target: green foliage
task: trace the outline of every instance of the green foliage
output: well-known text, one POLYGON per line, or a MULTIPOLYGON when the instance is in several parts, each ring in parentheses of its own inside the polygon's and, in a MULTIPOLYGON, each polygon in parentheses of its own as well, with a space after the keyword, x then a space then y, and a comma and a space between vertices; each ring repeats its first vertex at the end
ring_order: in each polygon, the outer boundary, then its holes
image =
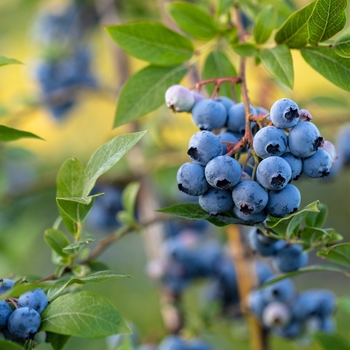
POLYGON ((334 43, 334 45, 333 45, 335 53, 340 56, 346 58, 350 58, 350 27, 349 27, 340 35, 334 43))
POLYGON ((171 66, 181 64, 192 57, 194 50, 193 46, 190 40, 183 36, 177 33, 172 31, 160 23, 146 21, 114 26, 107 26, 106 29, 114 41, 129 54, 137 58, 157 65, 166 66, 171 66))
POLYGON ((184 65, 168 67, 149 66, 136 73, 127 81, 120 92, 115 118, 114 127, 119 126, 139 118, 154 110, 164 104, 164 96, 167 89, 171 85, 179 83, 188 71, 188 68, 184 65))
MULTIPOLYGON (((206 58, 204 65, 203 72, 203 79, 221 78, 226 77, 238 76, 235 68, 227 56, 223 51, 213 50, 206 58)), ((220 95, 230 97, 232 97, 232 87, 230 83, 223 83, 220 87, 220 95)), ((207 84, 206 88, 209 94, 212 94, 214 89, 214 84, 207 84)), ((237 96, 239 96, 237 90, 235 90, 237 96)))
POLYGON ((87 291, 66 294, 52 301, 42 314, 42 319, 41 330, 71 336, 90 338, 98 338, 120 333, 129 333, 128 328, 113 305, 106 298, 87 291))
POLYGON ((323 349, 328 350, 335 350, 333 349, 342 350, 350 350, 350 346, 348 342, 348 339, 345 338, 339 334, 329 334, 318 332, 314 334, 314 336, 317 341, 322 347, 323 349))
POLYGON ((277 17, 276 12, 272 5, 269 5, 261 11, 256 20, 253 33, 254 38, 257 44, 263 44, 267 42, 276 26, 277 22, 277 17))
POLYGON ((50 332, 46 332, 47 338, 51 345, 54 350, 62 350, 65 346, 68 341, 71 337, 70 336, 58 334, 50 332))
POLYGON ((280 45, 271 49, 261 50, 260 55, 260 59, 264 66, 271 74, 285 85, 292 89, 294 84, 294 73, 292 57, 289 49, 287 45, 280 45))
POLYGON ((20 130, 8 127, 4 125, 0 125, 0 142, 4 142, 15 141, 24 138, 31 138, 43 140, 42 138, 30 132, 20 130))
POLYGON ((350 266, 350 243, 342 243, 340 244, 334 245, 324 250, 317 251, 317 255, 321 257, 336 263, 348 266, 350 266))
POLYGON ((0 56, 0 67, 2 66, 14 64, 23 64, 23 63, 15 59, 9 58, 2 56, 0 56))
POLYGON ((166 7, 172 18, 178 26, 181 29, 189 34, 195 38, 200 39, 210 39, 214 37, 217 33, 218 29, 216 24, 210 15, 197 6, 193 4, 179 1, 174 1, 176 2, 167 3, 166 7))
POLYGON ((3 350, 23 350, 24 348, 18 344, 11 342, 3 340, 0 340, 0 348, 3 350))

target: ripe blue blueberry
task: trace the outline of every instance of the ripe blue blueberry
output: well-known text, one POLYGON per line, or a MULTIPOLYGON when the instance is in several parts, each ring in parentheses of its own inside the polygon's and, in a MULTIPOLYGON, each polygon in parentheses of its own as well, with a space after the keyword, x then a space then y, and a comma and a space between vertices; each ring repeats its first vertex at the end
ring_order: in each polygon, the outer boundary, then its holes
POLYGON ((14 281, 9 279, 0 279, 0 294, 4 294, 5 293, 13 287, 14 283, 14 281))
POLYGON ((295 291, 294 286, 291 280, 289 279, 283 279, 265 287, 262 291, 264 302, 268 303, 276 301, 285 302, 290 302, 293 298, 295 294, 295 291))
POLYGON ((286 128, 290 128, 297 124, 299 117, 299 107, 295 102, 287 98, 283 98, 276 101, 272 106, 270 110, 270 117, 272 121, 275 126, 282 129, 286 128))
POLYGON ((280 190, 286 186, 290 180, 292 172, 290 167, 287 161, 280 157, 275 156, 271 156, 262 160, 258 165, 256 174, 257 180, 265 189, 272 190, 280 190))
POLYGON ((327 177, 330 173, 332 162, 328 152, 322 149, 318 149, 312 156, 303 159, 303 173, 309 177, 314 178, 320 178, 327 177))
POLYGON ((249 294, 247 302, 249 308, 252 314, 256 316, 257 318, 261 319, 262 317, 263 312, 267 304, 263 298, 263 295, 261 290, 254 290, 249 293, 249 294))
POLYGON ((209 189, 209 185, 205 177, 205 172, 204 167, 196 163, 192 162, 187 162, 178 169, 177 176, 178 189, 183 192, 189 195, 196 196, 202 195, 209 189))
POLYGON ((225 96, 221 96, 215 99, 215 100, 223 104, 225 107, 228 113, 229 109, 236 103, 230 98, 225 96))
POLYGON ((171 109, 175 112, 190 112, 195 102, 194 94, 187 88, 180 85, 171 85, 167 90, 165 94, 165 99, 167 107, 171 109))
POLYGON ((228 131, 224 131, 217 135, 222 145, 222 154, 225 155, 229 150, 235 146, 236 145, 234 144, 239 142, 237 135, 232 132, 228 131))
POLYGON ((339 154, 339 156, 344 164, 345 165, 349 165, 350 163, 350 123, 346 123, 341 127, 337 133, 336 138, 336 147, 337 151, 339 154))
POLYGON ((202 130, 208 130, 219 129, 225 126, 227 118, 227 110, 223 104, 215 100, 208 99, 204 99, 195 103, 192 109, 192 119, 195 125, 199 127, 202 130))
POLYGON ((321 145, 323 140, 323 138, 320 134, 316 126, 311 122, 300 122, 293 127, 290 131, 288 137, 288 142, 289 148, 291 153, 297 157, 304 158, 309 157, 316 152, 321 145))
POLYGON ((233 212, 236 217, 237 218, 245 225, 254 225, 258 223, 261 223, 265 221, 267 217, 267 213, 265 209, 259 212, 250 214, 246 214, 240 210, 237 206, 234 205, 233 212))
POLYGON ((273 262, 278 270, 285 273, 294 271, 299 269, 307 264, 308 260, 308 254, 302 251, 302 246, 295 244, 290 244, 278 250, 273 258, 273 262))
POLYGON ((258 183, 254 181, 250 180, 245 181, 241 182, 235 186, 232 192, 232 196, 234 203, 242 213, 247 214, 254 214, 262 211, 266 207, 268 200, 268 195, 265 189, 258 183))
POLYGON ((6 326, 9 318, 12 313, 12 310, 8 303, 4 300, 1 300, 0 303, 0 328, 2 328, 6 326))
POLYGON ((213 187, 221 189, 231 189, 235 186, 240 182, 242 176, 242 172, 241 165, 234 158, 227 156, 219 156, 214 158, 208 162, 205 168, 205 177, 208 183, 213 187))
POLYGON ((272 156, 280 156, 286 152, 287 148, 288 141, 287 136, 282 129, 280 129, 274 126, 267 126, 260 129, 255 135, 253 139, 253 147, 258 156, 262 158, 266 158, 272 156))
POLYGON ((21 307, 14 310, 10 316, 8 320, 8 330, 12 336, 24 339, 32 339, 37 332, 40 326, 41 322, 40 314, 36 310, 25 307, 21 307))
POLYGON ((231 192, 228 190, 223 190, 214 188, 210 188, 207 192, 199 197, 199 204, 203 210, 214 216, 217 215, 222 214, 232 209, 233 203, 231 192))
MULTIPOLYGON (((231 131, 242 133, 244 133, 246 128, 245 119, 245 115, 244 104, 242 103, 237 103, 230 108, 228 114, 227 124, 227 128, 231 131)), ((257 113, 254 107, 250 105, 250 111, 252 115, 256 115, 257 113)))
POLYGON ((283 241, 269 237, 266 236, 258 229, 254 227, 250 230, 248 238, 248 242, 250 247, 254 253, 257 253, 262 256, 273 256, 277 251, 277 250, 281 248, 281 243, 287 244, 283 241), (262 239, 261 236, 264 236, 262 239))
POLYGON ((289 152, 285 152, 281 157, 285 160, 287 161, 291 168, 292 173, 291 180, 296 180, 301 176, 302 172, 302 159, 293 155, 293 154, 289 152))
POLYGON ((221 143, 218 137, 209 131, 202 130, 196 133, 192 136, 189 142, 189 145, 187 153, 193 161, 203 166, 204 166, 212 159, 222 154, 222 148, 221 143))
POLYGON ((32 290, 25 293, 20 296, 18 300, 18 306, 19 308, 26 307, 36 310, 39 314, 47 307, 49 303, 45 294, 42 289, 38 288, 39 289, 32 290))
POLYGON ((293 213, 297 211, 299 207, 301 201, 301 197, 300 192, 297 187, 291 184, 287 184, 283 189, 275 191, 270 191, 268 195, 269 199, 266 207, 269 215, 276 217, 284 217, 293 213))

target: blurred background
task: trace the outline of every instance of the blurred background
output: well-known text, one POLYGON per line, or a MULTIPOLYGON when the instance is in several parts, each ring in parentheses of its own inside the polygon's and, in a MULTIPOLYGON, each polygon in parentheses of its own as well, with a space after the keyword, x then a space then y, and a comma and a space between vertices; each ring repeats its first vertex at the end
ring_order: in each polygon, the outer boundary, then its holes
MULTIPOLYGON (((99 239, 119 227, 114 215, 120 206, 120 196, 125 185, 134 180, 141 181, 147 190, 139 200, 140 205, 156 209, 183 201, 177 190, 176 173, 179 166, 188 160, 186 152, 189 139, 197 130, 187 113, 175 114, 163 107, 132 124, 112 129, 119 89, 128 77, 147 64, 126 55, 110 40, 103 26, 143 19, 171 22, 162 9, 163 1, 115 0, 66 0, 6 0, 0 2, 0 54, 21 61, 24 65, 11 65, 0 69, 0 123, 40 135, 44 140, 22 140, 0 145, 0 277, 34 276, 43 277, 54 273, 50 250, 44 243, 43 232, 52 226, 58 215, 55 199, 55 179, 60 166, 67 158, 77 157, 85 164, 95 150, 117 134, 149 129, 142 142, 99 181, 98 185, 110 200, 106 207, 96 205, 87 218, 86 231, 99 239)), ((142 234, 134 233, 123 238, 99 258, 113 270, 130 275, 133 279, 123 279, 83 287, 108 297, 137 332, 140 342, 157 342, 166 334, 159 306, 159 288, 146 274, 147 262, 154 257, 151 249, 142 234)), ((286 97, 293 99, 302 108, 308 109, 324 137, 337 145, 340 133, 345 124, 350 122, 350 94, 334 86, 304 63, 298 52, 293 52, 295 76, 295 86, 293 91, 272 80, 262 66, 255 66, 253 60, 249 60, 247 76, 252 105, 269 109, 276 99, 286 97)), ((329 214, 326 227, 333 227, 349 241, 350 203, 350 167, 345 165, 326 180, 309 180, 304 176, 295 183, 302 193, 302 206, 318 199, 329 207, 329 214)), ((249 333, 240 318, 219 320, 204 332, 204 338, 220 349, 249 349, 249 333)), ((340 274, 313 273, 297 277, 294 281, 299 291, 311 288, 330 288, 340 297, 348 295, 349 279, 340 274)), ((195 329, 202 329, 198 314, 206 304, 204 289, 206 281, 198 281, 186 289, 184 301, 190 326, 195 329)), ((106 339, 89 340, 72 338, 67 345, 67 349, 107 349, 106 339)), ((275 337, 272 341, 271 349, 294 349, 301 345, 275 337)), ((336 316, 339 333, 349 337, 345 312, 339 311, 336 316)), ((205 225, 201 228, 221 242, 225 241, 224 230, 205 225)), ((307 3, 308 1, 288 1, 284 6, 286 13, 307 3)), ((172 235, 170 224, 154 228, 154 235, 172 235)), ((209 11, 214 7, 215 1, 194 1, 209 11)), ((320 349, 317 344, 306 344, 305 349, 320 349)), ((320 259, 312 255, 310 263, 323 263, 320 259)), ((188 78, 181 83, 188 87, 194 83, 188 78)), ((42 349, 51 347, 43 344, 42 349)))

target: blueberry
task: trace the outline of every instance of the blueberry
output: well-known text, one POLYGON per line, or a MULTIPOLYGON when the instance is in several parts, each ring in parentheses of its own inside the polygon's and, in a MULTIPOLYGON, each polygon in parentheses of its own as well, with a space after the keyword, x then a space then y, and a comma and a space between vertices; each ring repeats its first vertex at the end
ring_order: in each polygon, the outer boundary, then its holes
POLYGON ((6 326, 9 318, 12 313, 12 310, 8 303, 4 300, 1 300, 0 303, 0 328, 2 328, 6 326))
POLYGON ((273 262, 278 270, 285 273, 294 271, 299 269, 307 264, 308 258, 308 254, 302 251, 302 246, 295 244, 290 244, 278 250, 273 258, 273 262))
POLYGON ((332 162, 328 152, 322 149, 318 149, 312 156, 303 159, 303 173, 309 177, 314 178, 321 178, 329 176, 331 170, 332 162))
POLYGON ((262 158, 266 158, 272 156, 280 156, 286 152, 288 140, 287 136, 282 129, 280 129, 274 126, 267 126, 260 129, 255 135, 253 139, 253 147, 258 156, 262 158))
POLYGON ((262 291, 263 298, 266 303, 270 303, 275 301, 284 302, 289 302, 294 298, 295 292, 294 286, 291 280, 289 279, 283 279, 265 287, 262 291))
MULTIPOLYGON (((228 114, 227 124, 227 128, 231 131, 242 133, 244 133, 246 128, 244 104, 242 103, 237 103, 230 108, 228 114)), ((256 115, 257 113, 254 107, 250 105, 250 111, 252 115, 256 115)))
POLYGON ((236 134, 232 132, 226 130, 217 135, 217 136, 222 144, 222 154, 225 155, 228 151, 236 145, 234 144, 239 142, 239 140, 236 134))
POLYGON ((234 203, 239 210, 244 214, 254 214, 262 211, 266 207, 268 200, 268 195, 265 189, 258 183, 254 181, 250 180, 245 181, 241 182, 235 186, 232 192, 232 196, 234 203))
POLYGON ((214 216, 220 214, 227 212, 233 208, 233 202, 231 192, 227 190, 223 190, 214 188, 210 188, 207 192, 199 197, 199 204, 203 210, 214 216))
POLYGON ((4 294, 5 293, 13 287, 14 283, 14 281, 9 279, 0 279, 0 294, 4 294))
POLYGON ((262 316, 262 321, 263 325, 269 328, 280 327, 282 327, 288 324, 291 319, 291 312, 288 306, 284 303, 279 302, 275 301, 270 303, 264 308, 262 316))
POLYGON ((290 131, 288 137, 288 142, 289 148, 291 153, 297 157, 304 158, 309 157, 316 152, 321 145, 324 137, 321 137, 319 131, 315 125, 311 122, 300 122, 293 127, 290 131))
POLYGON ((189 145, 187 153, 193 161, 203 166, 204 166, 212 159, 222 154, 222 148, 221 143, 218 137, 209 131, 199 131, 192 136, 189 142, 189 145))
POLYGON ((38 288, 38 289, 33 290, 25 293, 20 296, 18 300, 18 306, 19 308, 28 307, 28 308, 36 310, 39 314, 47 307, 49 303, 45 294, 42 289, 38 288))
POLYGON ((350 123, 346 123, 338 130, 335 140, 336 138, 336 148, 345 166, 346 165, 350 165, 350 123))
POLYGON ((195 125, 199 127, 202 130, 208 130, 219 129, 225 126, 227 118, 227 110, 223 104, 215 100, 208 99, 204 99, 195 103, 192 109, 192 119, 195 125))
POLYGON ((271 156, 262 160, 258 165, 256 174, 258 182, 265 188, 269 190, 280 190, 286 186, 290 180, 292 172, 290 167, 287 161, 280 157, 275 156, 271 156))
POLYGON ((297 124, 299 117, 299 108, 297 104, 293 101, 287 98, 283 98, 276 101, 272 106, 270 110, 270 117, 274 125, 279 128, 290 128, 297 124))
POLYGON ((219 156, 214 158, 208 162, 205 168, 205 177, 208 183, 213 187, 221 189, 231 189, 235 186, 240 182, 242 176, 242 172, 240 164, 233 158, 226 156, 219 156))
POLYGON ((299 207, 301 200, 301 196, 299 191, 297 187, 291 184, 287 184, 283 189, 276 191, 270 191, 268 197, 269 197, 266 209, 267 209, 269 215, 276 217, 284 217, 289 215, 297 211, 299 207))
POLYGON ((32 339, 37 332, 40 326, 41 322, 40 314, 36 310, 25 307, 21 307, 14 310, 10 316, 8 320, 8 330, 12 336, 24 339, 32 339))
POLYGON ((249 293, 247 302, 249 310, 250 310, 253 315, 260 319, 262 318, 263 312, 267 304, 263 298, 263 296, 262 291, 258 290, 254 290, 249 293))
POLYGON ((162 341, 159 346, 159 350, 187 350, 187 344, 183 341, 181 337, 177 335, 170 335, 165 338, 162 341))
POLYGON ((221 96, 217 98, 216 97, 216 102, 217 101, 223 104, 225 107, 228 113, 229 109, 236 103, 230 98, 225 96, 221 96))
POLYGON ((257 260, 255 264, 253 265, 255 265, 254 270, 255 268, 255 274, 257 278, 258 284, 260 285, 264 284, 267 280, 273 277, 273 274, 271 270, 266 264, 262 262, 257 260))
POLYGON ((212 349, 207 343, 200 339, 194 339, 190 341, 189 341, 187 345, 187 350, 210 350, 212 349))
POLYGON ((194 94, 187 88, 180 85, 171 85, 167 90, 165 94, 165 99, 167 107, 172 109, 175 112, 190 112, 195 102, 194 94))
POLYGON ((273 330, 273 333, 281 337, 289 339, 294 339, 300 336, 303 332, 303 325, 295 320, 291 320, 288 324, 283 327, 278 327, 273 330))
POLYGON ((205 99, 205 96, 200 93, 195 91, 191 91, 194 98, 195 103, 201 100, 205 99))
POLYGON ((276 250, 281 248, 281 244, 277 242, 284 242, 277 239, 272 238, 268 237, 262 241, 263 240, 259 237, 264 235, 260 230, 256 228, 252 228, 249 233, 248 239, 249 245, 253 252, 260 254, 262 256, 271 256, 273 255, 278 251, 276 250))
POLYGON ((267 213, 265 209, 259 212, 250 214, 248 213, 246 214, 240 210, 237 206, 234 206, 233 210, 234 214, 238 219, 242 221, 242 224, 251 226, 257 224, 257 223, 261 223, 265 221, 267 217, 267 213))
POLYGON ((196 163, 192 162, 189 162, 182 165, 179 169, 177 173, 177 177, 178 189, 183 192, 189 195, 194 196, 198 196, 203 194, 208 191, 209 185, 206 180, 204 167, 196 163))
POLYGON ((291 178, 291 180, 296 180, 301 176, 302 172, 303 162, 302 164, 302 159, 293 155, 293 154, 289 152, 285 152, 281 157, 285 160, 287 161, 291 168, 292 173, 291 178))

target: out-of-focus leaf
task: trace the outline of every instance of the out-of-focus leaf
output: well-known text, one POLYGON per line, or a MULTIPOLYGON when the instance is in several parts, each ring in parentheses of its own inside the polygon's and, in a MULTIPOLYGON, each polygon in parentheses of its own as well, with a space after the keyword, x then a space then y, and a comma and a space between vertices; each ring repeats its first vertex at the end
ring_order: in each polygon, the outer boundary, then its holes
POLYGON ((256 49, 255 45, 250 43, 239 43, 237 44, 231 45, 232 48, 234 52, 240 56, 245 57, 253 56, 257 52, 256 49))
POLYGON ((44 235, 44 239, 47 244, 58 254, 63 257, 67 257, 69 255, 63 251, 63 248, 69 245, 70 243, 68 239, 64 233, 62 231, 54 229, 49 229, 45 231, 44 235))
POLYGON ((132 182, 127 185, 124 190, 122 196, 122 200, 123 206, 130 217, 132 218, 134 217, 136 200, 140 187, 140 183, 136 182, 132 182))
POLYGON ((6 142, 15 141, 24 138, 33 138, 43 140, 42 138, 30 132, 20 130, 12 128, 2 125, 0 125, 0 142, 6 142))
POLYGON ((264 43, 268 40, 272 33, 273 29, 275 29, 277 17, 276 12, 272 5, 269 5, 261 11, 256 20, 253 32, 254 38, 257 44, 262 44, 264 43))
POLYGON ((329 334, 322 332, 318 332, 313 335, 313 336, 322 347, 323 349, 328 350, 350 350, 350 345, 348 341, 349 340, 345 338, 339 334, 329 334))
POLYGON ((13 64, 23 64, 23 63, 15 59, 9 58, 2 56, 0 56, 0 67, 3 66, 13 64))
POLYGON ((63 335, 50 332, 46 332, 47 339, 49 343, 50 343, 54 350, 61 350, 63 349, 70 338, 70 336, 63 335))

